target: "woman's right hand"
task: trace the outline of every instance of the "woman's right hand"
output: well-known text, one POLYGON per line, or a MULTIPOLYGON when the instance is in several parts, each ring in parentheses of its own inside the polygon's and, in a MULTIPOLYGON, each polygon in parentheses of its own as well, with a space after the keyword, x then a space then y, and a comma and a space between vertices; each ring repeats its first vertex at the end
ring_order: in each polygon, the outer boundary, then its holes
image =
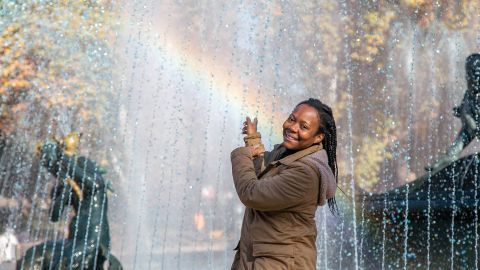
POLYGON ((255 117, 253 121, 247 115, 246 120, 243 124, 242 133, 243 134, 247 135, 251 135, 257 133, 257 127, 258 121, 256 117, 255 117))

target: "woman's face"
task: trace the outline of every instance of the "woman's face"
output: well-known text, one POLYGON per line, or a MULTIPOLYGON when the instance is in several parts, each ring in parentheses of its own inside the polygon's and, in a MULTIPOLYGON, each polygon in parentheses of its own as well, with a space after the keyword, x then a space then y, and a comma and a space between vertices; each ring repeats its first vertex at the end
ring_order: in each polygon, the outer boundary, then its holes
POLYGON ((320 121, 318 113, 315 108, 305 104, 301 104, 294 109, 283 125, 283 143, 284 147, 290 150, 301 150, 309 147, 314 144, 322 141, 324 137, 324 134, 317 134, 320 125, 319 121, 320 121))

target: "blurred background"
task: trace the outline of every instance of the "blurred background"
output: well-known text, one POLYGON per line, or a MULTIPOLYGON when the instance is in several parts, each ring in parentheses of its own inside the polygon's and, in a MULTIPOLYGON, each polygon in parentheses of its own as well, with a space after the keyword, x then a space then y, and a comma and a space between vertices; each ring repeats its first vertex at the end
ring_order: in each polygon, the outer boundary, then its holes
MULTIPOLYGON (((82 133, 79 152, 106 167, 115 190, 109 197, 112 250, 126 269, 229 269, 239 235, 244 208, 236 195, 231 178, 230 151, 243 144, 241 126, 246 116, 257 117, 264 144, 268 150, 281 141, 281 125, 296 104, 310 97, 317 98, 332 106, 337 124, 339 174, 339 186, 344 193, 337 191, 341 215, 333 217, 326 207, 318 208, 317 269, 365 269, 366 250, 385 249, 386 242, 364 246, 364 215, 357 194, 359 190, 378 193, 409 183, 424 174, 424 167, 434 162, 453 140, 462 124, 453 116, 452 108, 460 103, 466 89, 465 57, 480 50, 480 1, 421 0, 263 1, 29 1, 0 0, 0 130, 2 134, 0 149, 0 234, 12 232, 18 240, 17 260, 30 245, 45 241, 56 231, 64 234, 71 210, 59 224, 48 222, 49 196, 53 177, 41 168, 35 149, 38 142, 51 137, 61 138, 73 131, 82 133)), ((380 258, 382 268, 428 268, 436 258, 410 255, 408 247, 397 256, 380 258)), ((447 262, 462 256, 461 245, 447 248, 447 262)), ((476 139, 461 155, 479 151, 476 139)), ((0 263, 0 267, 12 267, 10 262, 0 263)))

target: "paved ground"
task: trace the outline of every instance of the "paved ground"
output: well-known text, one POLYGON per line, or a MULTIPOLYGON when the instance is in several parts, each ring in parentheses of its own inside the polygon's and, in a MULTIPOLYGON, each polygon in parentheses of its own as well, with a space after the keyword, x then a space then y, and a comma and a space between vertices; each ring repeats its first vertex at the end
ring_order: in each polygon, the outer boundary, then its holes
POLYGON ((15 263, 0 263, 0 270, 11 270, 15 269, 15 263))

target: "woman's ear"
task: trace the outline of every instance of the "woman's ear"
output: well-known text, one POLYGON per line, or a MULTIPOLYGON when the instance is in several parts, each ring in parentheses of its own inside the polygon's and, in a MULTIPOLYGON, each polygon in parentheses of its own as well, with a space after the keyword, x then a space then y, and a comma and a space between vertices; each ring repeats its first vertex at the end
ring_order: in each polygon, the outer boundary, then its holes
POLYGON ((322 132, 321 134, 316 135, 314 142, 315 143, 317 144, 318 143, 322 142, 325 136, 322 132))

